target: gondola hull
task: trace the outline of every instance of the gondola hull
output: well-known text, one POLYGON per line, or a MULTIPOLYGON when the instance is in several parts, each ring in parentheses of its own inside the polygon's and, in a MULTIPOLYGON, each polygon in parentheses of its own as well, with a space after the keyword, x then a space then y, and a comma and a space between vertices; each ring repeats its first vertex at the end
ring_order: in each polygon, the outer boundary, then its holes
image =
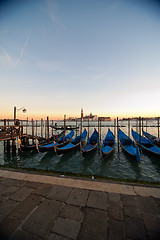
POLYGON ((70 143, 66 145, 65 146, 60 148, 58 146, 56 149, 57 154, 60 154, 58 155, 62 154, 76 150, 80 148, 80 143, 79 143, 75 145, 71 143, 70 143))
POLYGON ((103 157, 109 157, 112 153, 113 155, 114 149, 114 147, 106 146, 105 146, 101 148, 101 152, 103 157))
POLYGON ((86 128, 81 135, 82 136, 78 136, 74 139, 68 144, 62 147, 57 146, 56 149, 57 154, 63 154, 67 152, 70 152, 75 150, 80 149, 80 145, 84 143, 85 139, 86 139, 87 133, 86 128))
POLYGON ((108 131, 104 140, 103 139, 103 144, 101 148, 101 152, 103 157, 107 157, 111 155, 113 153, 115 146, 115 138, 111 130, 109 128, 108 131))
POLYGON ((146 138, 142 136, 141 136, 136 132, 132 129, 132 135, 136 143, 140 148, 141 146, 141 149, 147 153, 158 156, 160 159, 160 148, 159 148, 153 144, 153 142, 146 138))
POLYGON ((96 151, 97 147, 98 144, 93 145, 89 144, 87 144, 82 150, 82 155, 85 156, 91 153, 94 153, 96 151))
POLYGON ((70 139, 66 141, 58 144, 57 142, 54 142, 42 145, 39 146, 39 150, 40 152, 51 151, 55 151, 55 147, 58 147, 56 146, 61 147, 62 147, 66 145, 71 142, 71 139, 70 139))
POLYGON ((96 148, 97 150, 98 140, 98 133, 96 129, 95 129, 93 133, 89 139, 88 139, 87 143, 81 150, 83 156, 84 156, 93 152, 95 152, 96 148))
POLYGON ((118 133, 120 145, 122 149, 125 153, 133 158, 135 158, 139 163, 140 161, 140 154, 139 150, 137 146, 135 146, 134 142, 122 131, 119 129, 118 133))

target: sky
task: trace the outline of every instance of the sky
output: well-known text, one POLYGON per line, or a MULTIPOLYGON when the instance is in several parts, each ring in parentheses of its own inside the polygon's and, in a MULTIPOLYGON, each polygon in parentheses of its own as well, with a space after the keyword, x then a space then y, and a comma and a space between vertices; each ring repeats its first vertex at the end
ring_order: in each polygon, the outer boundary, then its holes
POLYGON ((160 116, 160 1, 151 0, 33 0, 0 0, 0 84, 1 88, 0 101, 0 119, 7 118, 13 118, 14 105, 19 109, 23 107, 27 109, 25 115, 21 110, 17 110, 17 118, 23 119, 30 118, 38 119, 48 117, 52 119, 63 119, 64 114, 68 117, 80 117, 82 107, 85 115, 94 114, 99 116, 122 117, 133 117, 137 116, 148 117, 160 116))

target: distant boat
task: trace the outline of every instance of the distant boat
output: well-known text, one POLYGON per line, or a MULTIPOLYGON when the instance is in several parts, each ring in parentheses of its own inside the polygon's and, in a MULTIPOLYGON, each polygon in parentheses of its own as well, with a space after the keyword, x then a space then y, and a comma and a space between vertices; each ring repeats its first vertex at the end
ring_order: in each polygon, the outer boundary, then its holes
POLYGON ((149 140, 153 141, 153 143, 159 147, 160 147, 160 138, 155 137, 157 136, 152 135, 147 132, 143 131, 143 135, 149 139, 149 140))
POLYGON ((98 133, 96 129, 95 129, 93 133, 89 139, 88 138, 87 143, 82 149, 82 154, 85 155, 94 151, 97 149, 98 139, 98 133))
POLYGON ((71 142, 72 138, 74 134, 74 133, 73 129, 68 135, 62 136, 59 140, 55 142, 55 141, 51 143, 39 145, 39 150, 43 152, 46 151, 55 151, 55 147, 59 146, 60 147, 64 146, 70 142, 71 142))
POLYGON ((145 137, 144 137, 140 135, 135 131, 132 128, 132 135, 135 141, 142 149, 143 150, 149 153, 153 153, 152 154, 160 156, 160 148, 158 148, 158 147, 154 145, 153 141, 150 140, 145 137))
POLYGON ((113 152, 115 148, 115 138, 111 130, 109 128, 108 131, 104 140, 103 139, 103 144, 101 148, 102 155, 105 157, 106 156, 110 156, 113 152))
POLYGON ((76 139, 72 139, 72 141, 66 145, 62 147, 57 146, 56 148, 56 152, 59 154, 63 154, 67 152, 74 151, 72 150, 78 149, 80 148, 80 144, 84 142, 86 138, 87 134, 86 128, 81 135, 82 136, 78 136, 74 138, 76 139))
MULTIPOLYGON (((65 130, 74 130, 79 128, 79 126, 72 126, 70 125, 69 127, 69 125, 65 127, 65 130)), ((56 130, 64 130, 64 126, 60 126, 56 125, 54 126, 50 125, 50 127, 55 129, 56 130)))
MULTIPOLYGON (((24 151, 29 151, 37 149, 36 148, 36 144, 34 143, 32 144, 21 144, 21 150, 24 151)), ((60 132, 62 133, 52 135, 52 137, 50 139, 51 142, 55 141, 59 138, 64 134, 64 131, 60 132)), ((41 140, 43 141, 39 141, 39 143, 40 145, 45 144, 49 144, 45 141, 47 140, 41 140)))
POLYGON ((135 158, 136 158, 137 161, 140 162, 140 153, 138 147, 134 145, 134 143, 123 131, 119 129, 118 133, 119 135, 119 139, 122 150, 128 154, 129 155, 135 158))

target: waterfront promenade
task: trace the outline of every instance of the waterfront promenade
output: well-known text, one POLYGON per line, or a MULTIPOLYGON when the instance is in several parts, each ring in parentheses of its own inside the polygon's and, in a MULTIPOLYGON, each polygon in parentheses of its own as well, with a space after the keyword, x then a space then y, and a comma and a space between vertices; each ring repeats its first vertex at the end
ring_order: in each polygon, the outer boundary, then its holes
POLYGON ((92 179, 81 179, 62 176, 53 176, 36 173, 30 173, 23 171, 18 171, 0 168, 0 239, 29 240, 38 240, 42 239, 49 240, 97 240, 110 239, 119 240, 124 239, 129 240, 136 239, 160 239, 160 186, 144 186, 136 184, 125 184, 92 179))

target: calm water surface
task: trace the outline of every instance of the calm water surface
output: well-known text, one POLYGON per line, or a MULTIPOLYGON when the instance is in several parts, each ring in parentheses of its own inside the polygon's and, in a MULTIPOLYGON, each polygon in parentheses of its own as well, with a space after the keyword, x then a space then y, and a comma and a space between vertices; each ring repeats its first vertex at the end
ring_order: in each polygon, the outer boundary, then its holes
MULTIPOLYGON (((7 165, 15 167, 39 169, 44 170, 48 170, 59 171, 63 172, 76 173, 102 176, 114 178, 118 178, 140 180, 148 181, 153 182, 160 182, 160 158, 158 157, 150 156, 142 152, 141 153, 141 162, 139 163, 134 159, 124 154, 120 147, 120 151, 118 154, 118 150, 117 143, 115 151, 111 157, 103 159, 98 148, 95 153, 84 158, 78 150, 76 151, 57 156, 54 152, 49 152, 39 153, 35 151, 32 151, 13 154, 11 153, 4 153, 3 142, 0 142, 0 165, 7 165)), ((105 136, 109 127, 115 133, 114 127, 114 122, 103 122, 101 130, 101 144, 105 136)), ((147 121, 147 131, 157 136, 158 132, 156 125, 157 125, 156 121, 147 121)), ((119 124, 122 130, 128 135, 128 121, 120 121, 119 124)), ((98 126, 97 122, 90 122, 89 135, 91 136, 95 126, 98 131, 98 126)), ((41 134, 40 122, 37 129, 37 134, 41 134)), ((131 125, 136 131, 136 122, 132 121, 131 125)), ((74 122, 67 122, 67 125, 74 125, 74 122)), ((27 131, 31 134, 31 124, 27 131)), ((83 122, 83 125, 86 126, 88 132, 87 122, 83 122)), ((146 130, 146 124, 144 121, 144 130, 146 130)), ((63 121, 57 124, 63 125, 63 121)), ((50 135, 52 131, 50 127, 50 135)), ((25 126, 24 131, 25 133, 25 126)))

